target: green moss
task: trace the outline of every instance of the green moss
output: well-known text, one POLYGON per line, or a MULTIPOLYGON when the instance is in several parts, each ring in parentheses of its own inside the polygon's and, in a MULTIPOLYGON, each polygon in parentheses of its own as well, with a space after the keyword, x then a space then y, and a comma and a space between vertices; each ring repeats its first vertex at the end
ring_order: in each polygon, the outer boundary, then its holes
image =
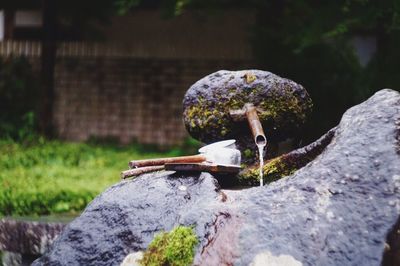
POLYGON ((250 87, 245 89, 227 88, 228 94, 221 92, 214 92, 212 100, 208 101, 200 98, 194 103, 186 108, 184 112, 184 118, 185 124, 190 134, 194 137, 204 142, 210 142, 229 137, 237 139, 245 136, 233 136, 233 133, 238 131, 237 125, 229 115, 230 111, 242 109, 247 102, 252 99, 257 107, 259 112, 259 117, 263 125, 267 128, 274 128, 283 138, 287 138, 284 134, 298 128, 305 122, 306 118, 310 111, 312 106, 311 100, 307 98, 304 101, 294 94, 292 88, 288 85, 283 85, 276 81, 276 86, 268 91, 268 96, 261 97, 265 87, 255 83, 250 87))
POLYGON ((246 158, 253 158, 253 154, 254 155, 251 149, 246 149, 245 151, 244 149, 243 156, 246 158))
MULTIPOLYGON (((269 183, 277 180, 285 176, 293 174, 297 169, 295 166, 288 163, 284 160, 284 156, 282 156, 277 158, 267 161, 263 167, 264 182, 269 183)), ((259 183, 259 169, 257 165, 255 165, 246 169, 239 174, 239 182, 243 184, 255 185, 259 183)))
POLYGON ((141 265, 148 266, 168 265, 175 266, 184 266, 191 265, 195 253, 194 249, 198 242, 198 240, 192 228, 190 227, 179 226, 168 232, 164 232, 157 234, 146 250, 140 263, 141 265))
POLYGON ((303 104, 299 103, 299 99, 294 95, 287 88, 287 92, 283 94, 281 93, 275 93, 270 97, 265 99, 260 103, 260 107, 263 111, 258 115, 262 121, 266 121, 270 120, 274 121, 274 125, 278 128, 282 126, 288 126, 286 125, 297 126, 305 122, 307 116, 312 107, 312 103, 311 100, 307 101, 303 104))

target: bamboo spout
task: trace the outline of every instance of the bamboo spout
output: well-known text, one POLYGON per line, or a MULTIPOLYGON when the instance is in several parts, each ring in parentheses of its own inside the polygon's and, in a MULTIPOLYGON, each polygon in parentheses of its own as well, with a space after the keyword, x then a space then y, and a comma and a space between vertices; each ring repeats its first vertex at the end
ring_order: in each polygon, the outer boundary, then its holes
POLYGON ((265 146, 267 142, 265 134, 263 130, 262 125, 257 114, 257 112, 256 108, 253 104, 249 103, 245 105, 245 110, 247 119, 254 138, 254 140, 257 146, 265 146))

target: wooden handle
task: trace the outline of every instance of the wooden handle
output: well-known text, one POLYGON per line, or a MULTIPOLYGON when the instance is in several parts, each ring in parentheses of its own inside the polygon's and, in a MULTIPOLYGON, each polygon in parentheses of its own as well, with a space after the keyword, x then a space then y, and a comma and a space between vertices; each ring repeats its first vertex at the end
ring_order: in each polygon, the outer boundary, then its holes
POLYGON ((157 166, 151 166, 143 167, 139 168, 131 169, 121 172, 121 178, 124 179, 128 178, 129 177, 140 175, 145 173, 157 171, 162 170, 164 170, 164 165, 161 165, 157 166))
POLYGON ((229 173, 236 174, 241 170, 241 166, 229 165, 228 165, 206 164, 202 163, 171 163, 165 165, 165 169, 168 170, 176 171, 191 172, 200 172, 219 173, 229 173))
POLYGON ((206 157, 204 155, 200 154, 198 155, 185 156, 175 157, 166 158, 152 159, 139 160, 131 161, 129 162, 129 166, 130 168, 134 168, 148 166, 152 166, 163 165, 167 163, 195 163, 202 162, 206 161, 206 157))

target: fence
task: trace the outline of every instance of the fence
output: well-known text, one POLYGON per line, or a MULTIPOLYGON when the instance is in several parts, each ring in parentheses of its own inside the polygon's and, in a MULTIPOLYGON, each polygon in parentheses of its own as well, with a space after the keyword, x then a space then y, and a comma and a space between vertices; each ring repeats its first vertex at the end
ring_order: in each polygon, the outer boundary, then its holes
MULTIPOLYGON (((187 135, 181 119, 182 113, 181 103, 185 92, 195 81, 208 74, 220 69, 244 69, 253 67, 247 51, 236 51, 227 49, 226 53, 209 50, 208 56, 191 53, 189 48, 186 52, 180 52, 168 46, 164 47, 144 47, 140 49, 136 46, 130 48, 115 44, 95 43, 58 43, 55 74, 54 124, 60 138, 71 140, 84 141, 91 137, 102 138, 114 138, 123 143, 128 143, 134 141, 168 146, 181 142, 187 135)), ((0 56, 21 55, 28 57, 37 72, 39 68, 41 46, 39 42, 15 41, 0 42, 0 56)))

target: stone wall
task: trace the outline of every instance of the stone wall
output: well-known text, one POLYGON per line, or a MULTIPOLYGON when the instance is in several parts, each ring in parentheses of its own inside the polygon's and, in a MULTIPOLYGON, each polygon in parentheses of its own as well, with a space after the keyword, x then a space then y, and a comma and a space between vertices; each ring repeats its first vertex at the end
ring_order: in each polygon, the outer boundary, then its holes
MULTIPOLYGON (((185 92, 192 84, 209 73, 222 69, 232 70, 256 67, 250 59, 240 58, 231 59, 223 57, 214 59, 194 57, 192 58, 174 58, 175 55, 160 57, 140 56, 112 45, 84 43, 60 43, 58 46, 55 73, 54 125, 59 137, 66 140, 79 141, 85 141, 92 137, 97 138, 113 138, 124 144, 135 142, 165 146, 173 145, 182 141, 188 136, 182 122, 182 100, 185 92)), ((25 55, 32 64, 33 71, 37 72, 39 78, 41 50, 40 43, 30 42, 10 42, 0 42, 0 57, 25 55)))
MULTIPOLYGON (((249 41, 251 25, 254 21, 254 13, 250 10, 225 10, 217 14, 210 15, 187 12, 172 19, 163 19, 160 11, 152 9, 136 10, 132 15, 112 18, 109 24, 100 28, 105 41, 61 42, 57 44, 57 56, 55 74, 54 124, 60 137, 68 140, 83 141, 92 137, 117 139, 123 143, 136 142, 167 146, 175 144, 183 140, 187 135, 182 122, 182 98, 189 86, 204 76, 220 69, 232 70, 253 68, 251 47, 249 41)), ((0 41, 0 57, 15 56, 22 55, 28 57, 33 64, 35 71, 39 71, 40 66, 41 46, 39 41, 0 41)))
POLYGON ((91 137, 106 138, 114 138, 123 143, 128 143, 134 141, 147 144, 172 145, 180 142, 187 136, 182 120, 182 99, 189 86, 205 75, 220 69, 235 69, 251 67, 251 63, 243 60, 208 60, 186 59, 112 58, 97 57, 99 58, 58 58, 56 69, 56 99, 54 107, 54 120, 59 136, 65 139, 84 141, 91 137))

